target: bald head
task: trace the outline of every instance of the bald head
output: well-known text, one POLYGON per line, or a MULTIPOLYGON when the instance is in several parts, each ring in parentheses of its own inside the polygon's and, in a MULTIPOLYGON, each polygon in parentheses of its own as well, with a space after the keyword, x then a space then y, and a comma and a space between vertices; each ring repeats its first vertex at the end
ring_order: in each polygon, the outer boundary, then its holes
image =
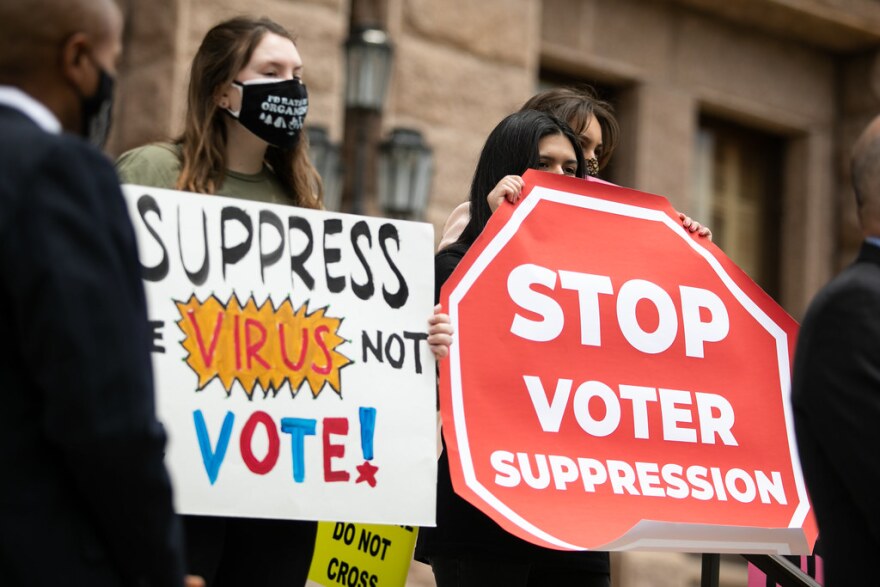
POLYGON ((17 87, 50 110, 68 132, 84 134, 95 116, 88 101, 97 96, 100 100, 99 89, 109 87, 105 78, 115 76, 117 62, 121 53, 122 15, 114 0, 0 0, 0 84, 17 87))
POLYGON ((41 75, 56 67, 58 62, 56 53, 64 42, 76 33, 84 33, 96 43, 100 43, 119 29, 121 21, 120 11, 113 0, 0 0, 0 37, 3 41, 0 47, 0 82, 15 85, 37 75, 41 75))
POLYGON ((880 116, 877 116, 868 126, 859 137, 853 149, 851 166, 852 180, 858 206, 859 218, 864 231, 869 235, 880 236, 880 116))

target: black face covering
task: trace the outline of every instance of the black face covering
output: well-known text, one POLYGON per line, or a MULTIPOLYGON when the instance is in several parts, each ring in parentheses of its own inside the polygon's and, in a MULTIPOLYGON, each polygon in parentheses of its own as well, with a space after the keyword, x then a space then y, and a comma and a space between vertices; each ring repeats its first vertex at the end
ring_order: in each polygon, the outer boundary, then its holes
POLYGON ((267 143, 281 149, 290 149, 296 145, 303 127, 304 121, 308 108, 308 100, 306 86, 298 79, 272 81, 254 80, 246 83, 232 82, 241 89, 242 97, 241 109, 237 112, 227 109, 243 126, 267 143))
POLYGON ((103 148, 110 130, 114 89, 114 79, 105 70, 95 63, 99 73, 98 87, 94 95, 90 97, 84 97, 81 102, 82 129, 81 134, 94 145, 99 148, 103 148))

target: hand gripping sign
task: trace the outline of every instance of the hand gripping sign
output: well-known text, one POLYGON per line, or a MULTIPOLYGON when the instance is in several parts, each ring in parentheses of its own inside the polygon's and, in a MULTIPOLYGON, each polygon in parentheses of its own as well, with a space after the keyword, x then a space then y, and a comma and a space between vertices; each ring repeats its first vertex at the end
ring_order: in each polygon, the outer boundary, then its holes
POLYGON ((791 361, 798 325, 715 246, 685 231, 665 198, 618 187, 529 171, 526 175, 525 199, 516 206, 502 206, 444 286, 441 295, 458 335, 448 362, 442 363, 440 402, 455 491, 518 537, 549 548, 619 550, 641 549, 716 552, 808 553, 817 536, 796 452, 789 395, 791 361))

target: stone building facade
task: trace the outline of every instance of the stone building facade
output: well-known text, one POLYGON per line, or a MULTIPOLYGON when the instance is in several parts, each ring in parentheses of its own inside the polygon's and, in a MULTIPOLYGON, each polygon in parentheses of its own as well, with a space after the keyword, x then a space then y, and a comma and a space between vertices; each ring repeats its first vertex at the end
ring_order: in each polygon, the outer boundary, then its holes
MULTIPOLYGON (((334 140, 346 142, 343 44, 353 23, 372 21, 387 30, 395 49, 389 94, 378 126, 380 135, 400 126, 420 130, 435 153, 435 174, 426 219, 439 228, 454 205, 466 200, 473 168, 487 134, 502 117, 518 108, 537 88, 554 83, 591 83, 616 106, 623 138, 606 177, 616 183, 667 196, 675 206, 714 228, 717 242, 797 319, 815 292, 853 257, 860 240, 848 175, 848 154, 855 137, 880 108, 880 4, 872 0, 120 0, 127 12, 127 50, 123 63, 111 150, 116 152, 181 131, 189 62, 206 30, 216 21, 241 13, 269 16, 296 32, 311 100, 308 124, 325 126, 334 140)), ((628 586, 695 584, 700 560, 689 556, 644 554, 615 558, 617 581, 628 586)), ((741 573, 730 571, 729 585, 744 584, 741 573)))

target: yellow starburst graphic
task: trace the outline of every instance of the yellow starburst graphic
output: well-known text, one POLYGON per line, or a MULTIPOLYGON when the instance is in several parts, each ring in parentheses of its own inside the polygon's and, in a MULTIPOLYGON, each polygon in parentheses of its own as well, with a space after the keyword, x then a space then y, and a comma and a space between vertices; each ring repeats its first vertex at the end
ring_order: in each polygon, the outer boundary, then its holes
POLYGON ((307 303, 295 310, 288 298, 275 310, 269 300, 259 307, 251 296, 243 306, 234 295, 225 305, 213 295, 201 303, 193 294, 187 302, 175 302, 181 317, 177 323, 186 336, 182 344, 188 354, 186 362, 198 376, 198 390, 202 389, 216 377, 230 395, 234 381, 238 381, 252 400, 257 383, 268 394, 276 395, 285 382, 289 384, 292 395, 296 395, 303 383, 307 382, 314 398, 318 396, 326 383, 341 396, 340 370, 352 361, 335 349, 346 340, 337 333, 343 319, 327 317, 325 307, 308 314, 307 303))

